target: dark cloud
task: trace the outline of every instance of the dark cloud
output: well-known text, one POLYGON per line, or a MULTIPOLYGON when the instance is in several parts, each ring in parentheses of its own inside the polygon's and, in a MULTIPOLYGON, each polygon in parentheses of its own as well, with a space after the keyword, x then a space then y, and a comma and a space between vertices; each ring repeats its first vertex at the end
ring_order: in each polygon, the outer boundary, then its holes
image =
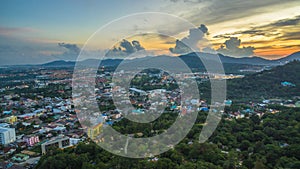
POLYGON ((257 36, 262 35, 260 36, 271 37, 275 37, 282 38, 286 37, 287 39, 291 38, 292 39, 297 39, 298 36, 299 38, 299 32, 300 30, 295 32, 285 32, 290 30, 284 27, 292 26, 295 27, 295 26, 300 24, 300 15, 293 18, 288 18, 280 20, 267 24, 261 26, 253 27, 250 29, 246 30, 238 31, 231 33, 223 34, 214 36, 214 38, 229 38, 232 36, 244 34, 242 35, 250 35, 250 37, 257 36), (278 35, 282 34, 281 35, 281 36, 278 35))
POLYGON ((272 32, 268 32, 266 31, 253 28, 253 29, 246 30, 233 32, 234 33, 228 33, 214 36, 213 38, 229 38, 236 35, 250 35, 250 37, 258 36, 261 35, 259 36, 264 36, 268 37, 276 35, 277 33, 272 32))
POLYGON ((216 35, 212 37, 214 38, 230 38, 231 36, 227 34, 220 34, 222 35, 216 35))
POLYGON ((270 26, 282 27, 285 26, 294 26, 299 24, 300 22, 300 15, 297 16, 293 18, 291 18, 279 20, 268 25, 266 25, 267 27, 270 26))
POLYGON ((293 32, 286 32, 282 33, 282 35, 276 38, 279 40, 299 40, 300 38, 300 28, 299 31, 293 32))
POLYGON ((145 48, 141 46, 140 42, 135 40, 133 42, 132 40, 132 45, 137 51, 142 50, 146 49, 145 48))
POLYGON ((66 60, 76 60, 76 58, 77 58, 79 54, 81 49, 75 44, 63 43, 58 43, 58 46, 64 48, 68 50, 66 51, 61 54, 56 54, 50 55, 54 58, 66 60))
POLYGON ((236 37, 231 37, 231 38, 225 41, 224 45, 222 45, 218 50, 217 48, 217 52, 222 53, 220 54, 226 55, 238 57, 250 56, 253 55, 255 48, 251 46, 245 47, 240 48, 241 42, 241 40, 236 37))
POLYGON ((114 47, 106 53, 106 56, 114 56, 112 57, 126 56, 131 54, 137 51, 144 50, 145 50, 144 46, 143 48, 139 41, 135 40, 134 40, 131 42, 125 39, 123 39, 120 43, 120 44, 117 48, 116 46, 114 47))
POLYGON ((203 39, 204 35, 208 33, 208 28, 203 24, 201 24, 200 27, 196 28, 193 28, 189 30, 189 35, 180 40, 176 40, 176 44, 174 48, 170 48, 169 50, 173 53, 180 54, 191 52, 191 49, 198 49, 197 45, 199 41, 203 39))
POLYGON ((246 45, 260 44, 264 43, 268 43, 270 41, 268 40, 254 40, 256 41, 253 40, 251 41, 243 41, 243 44, 246 45))
POLYGON ((295 44, 297 45, 293 45, 283 46, 283 48, 299 48, 300 50, 300 44, 295 44))
POLYGON ((128 41, 124 39, 123 40, 120 44, 120 46, 124 48, 124 52, 128 54, 130 54, 134 52, 135 52, 135 50, 132 44, 128 41))
POLYGON ((69 50, 68 51, 64 53, 67 54, 73 54, 78 55, 80 51, 80 48, 75 44, 60 43, 58 43, 58 46, 63 47, 69 50))

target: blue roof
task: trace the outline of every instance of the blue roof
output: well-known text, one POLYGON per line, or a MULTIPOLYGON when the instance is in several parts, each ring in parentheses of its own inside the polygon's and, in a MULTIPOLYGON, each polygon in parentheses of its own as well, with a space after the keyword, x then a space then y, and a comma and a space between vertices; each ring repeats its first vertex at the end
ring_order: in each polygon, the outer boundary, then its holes
POLYGON ((172 105, 171 108, 172 109, 176 109, 178 107, 176 105, 172 105))
POLYGON ((210 110, 206 107, 202 107, 201 106, 200 111, 208 111, 210 110))
POLYGON ((11 114, 12 112, 12 110, 8 111, 3 111, 3 114, 11 114))
POLYGON ((132 110, 132 113, 145 113, 140 109, 134 109, 136 110, 132 110))
POLYGON ((113 121, 107 121, 106 124, 109 125, 113 125, 113 121))
POLYGON ((282 84, 280 85, 287 86, 294 86, 296 85, 290 82, 285 81, 280 83, 282 84))

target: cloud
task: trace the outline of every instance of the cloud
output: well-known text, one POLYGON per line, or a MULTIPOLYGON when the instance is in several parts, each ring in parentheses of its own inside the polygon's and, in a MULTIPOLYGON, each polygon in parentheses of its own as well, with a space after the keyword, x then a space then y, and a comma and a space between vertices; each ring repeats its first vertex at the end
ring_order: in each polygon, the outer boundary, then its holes
POLYGON ((178 2, 183 1, 181 2, 188 3, 199 3, 204 2, 209 0, 170 0, 170 1, 175 3, 178 2))
POLYGON ((135 40, 131 42, 133 43, 132 44, 134 48, 138 51, 140 50, 144 50, 145 48, 141 46, 140 42, 135 40))
POLYGON ((191 50, 190 48, 181 41, 177 39, 176 42, 176 44, 174 48, 170 48, 170 50, 169 48, 170 52, 177 54, 181 54, 190 52, 191 50))
POLYGON ((300 15, 297 16, 293 18, 290 18, 279 20, 268 25, 265 26, 275 26, 279 27, 286 26, 294 26, 299 24, 300 22, 300 15))
POLYGON ((37 34, 35 33, 41 32, 40 30, 28 27, 4 27, 0 26, 0 35, 10 36, 14 36, 28 34, 33 33, 37 34))
POLYGON ((134 40, 131 42, 125 39, 123 39, 120 43, 120 44, 117 48, 116 46, 114 47, 106 53, 106 56, 118 57, 123 56, 121 57, 127 56, 138 51, 145 50, 145 48, 141 45, 139 41, 135 40, 134 40))
POLYGON ((279 35, 281 35, 280 37, 284 37, 285 35, 288 37, 293 38, 295 34, 296 35, 299 34, 300 29, 294 32, 288 32, 290 31, 294 31, 289 28, 292 27, 295 29, 295 25, 296 26, 300 24, 300 15, 299 15, 292 18, 288 18, 280 20, 267 24, 260 26, 253 27, 247 30, 238 31, 231 33, 222 34, 214 36, 213 38, 230 38, 231 36, 242 35, 250 35, 250 37, 258 36, 273 37, 279 37, 279 35))
POLYGON ((236 37, 230 37, 230 39, 229 39, 224 42, 225 46, 223 44, 218 50, 217 48, 217 52, 222 53, 220 54, 226 55, 238 57, 250 56, 253 55, 255 48, 251 46, 245 47, 240 48, 241 42, 241 40, 236 37))
MULTIPOLYGON (((270 9, 276 10, 280 10, 284 7, 294 7, 300 2, 296 0, 288 0, 284 1, 280 0, 263 0, 265 1, 259 0, 246 1, 238 0, 221 0, 223 1, 215 0, 176 0, 174 1, 185 7, 181 11, 181 15, 193 23, 199 23, 199 16, 201 16, 201 22, 205 22, 206 24, 211 25, 222 22, 227 21, 244 18, 251 16, 258 15, 270 12, 270 9), (199 5, 203 4, 204 8, 199 9, 199 5), (187 6, 182 5, 182 3, 187 4, 187 6), (199 3, 196 6, 195 3, 199 3)), ((168 6, 166 10, 171 7, 168 6)))
POLYGON ((300 38, 300 28, 298 31, 294 32, 285 32, 280 36, 277 38, 280 40, 299 40, 300 38))
POLYGON ((171 48, 169 49, 172 53, 179 54, 187 53, 192 51, 191 49, 197 50, 198 49, 197 45, 199 41, 203 39, 204 35, 208 33, 208 28, 203 24, 201 24, 200 27, 196 28, 193 28, 189 30, 189 35, 180 40, 176 40, 176 44, 174 48, 171 48))
POLYGON ((69 50, 64 53, 66 54, 73 54, 78 55, 80 51, 80 48, 75 44, 60 43, 58 43, 58 46, 63 47, 69 50))
POLYGON ((56 54, 50 55, 54 58, 66 60, 76 60, 76 58, 77 58, 79 54, 81 49, 75 44, 63 43, 58 43, 58 46, 64 48, 68 50, 66 51, 61 54, 56 54))
POLYGON ((251 37, 258 36, 262 36, 269 37, 279 34, 276 32, 269 32, 267 31, 254 28, 252 28, 248 30, 237 31, 232 33, 220 34, 221 35, 216 35, 212 38, 229 38, 233 36, 240 35, 249 35, 251 37))

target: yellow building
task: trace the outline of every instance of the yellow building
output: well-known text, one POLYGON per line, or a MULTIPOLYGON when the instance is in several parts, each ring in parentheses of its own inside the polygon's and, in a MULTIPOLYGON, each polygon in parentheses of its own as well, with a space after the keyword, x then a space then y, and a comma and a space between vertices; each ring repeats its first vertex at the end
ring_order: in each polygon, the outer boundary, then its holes
POLYGON ((17 116, 9 116, 11 117, 6 117, 5 120, 5 122, 12 124, 16 122, 17 122, 17 116))
POLYGON ((94 140, 98 135, 99 137, 100 132, 101 134, 102 125, 104 124, 100 123, 99 124, 90 128, 89 129, 88 127, 87 134, 90 138, 94 140))

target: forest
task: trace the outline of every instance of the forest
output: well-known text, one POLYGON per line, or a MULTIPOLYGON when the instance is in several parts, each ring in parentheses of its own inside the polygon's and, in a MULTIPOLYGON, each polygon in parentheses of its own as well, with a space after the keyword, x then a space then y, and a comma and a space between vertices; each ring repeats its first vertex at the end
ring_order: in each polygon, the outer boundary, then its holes
MULTIPOLYGON (((266 114, 261 117, 254 114, 242 119, 228 119, 224 116, 218 126, 217 129, 207 142, 201 144, 197 141, 207 114, 204 112, 200 112, 193 128, 181 142, 172 149, 156 157, 140 159, 133 159, 117 156, 106 151, 101 148, 94 143, 89 141, 81 143, 75 147, 62 150, 56 150, 47 155, 43 156, 36 168, 49 169, 71 168, 100 169, 110 168, 123 169, 129 168, 134 169, 144 169, 148 168, 155 169, 207 169, 205 168, 218 169, 278 169, 285 168, 296 169, 300 168, 300 108, 292 108, 280 107, 280 112, 273 114, 266 114)), ((114 127, 121 131, 136 130, 137 126, 133 124, 127 125, 127 122, 121 120, 120 124, 116 123, 114 127), (125 129, 119 126, 126 126, 125 129)), ((161 117, 161 122, 166 123, 173 120, 169 115, 161 117)), ((143 131, 151 131, 155 125, 147 125, 148 129, 143 131)), ((145 135, 150 133, 145 132, 145 135)))

